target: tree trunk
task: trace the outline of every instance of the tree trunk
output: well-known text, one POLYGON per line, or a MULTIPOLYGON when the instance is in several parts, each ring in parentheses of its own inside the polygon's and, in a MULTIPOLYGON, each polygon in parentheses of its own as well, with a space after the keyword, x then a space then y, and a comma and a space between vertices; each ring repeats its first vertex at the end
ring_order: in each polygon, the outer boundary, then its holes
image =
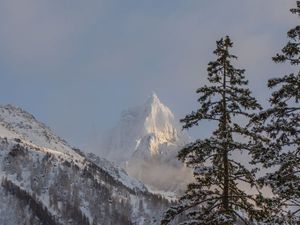
POLYGON ((221 127, 222 136, 224 143, 222 155, 223 159, 224 176, 224 180, 223 199, 223 207, 226 212, 230 211, 229 210, 229 168, 228 163, 229 165, 228 156, 228 147, 226 142, 227 136, 227 112, 226 95, 225 91, 226 87, 226 62, 224 61, 223 81, 223 91, 222 96, 223 104, 222 129, 221 127))

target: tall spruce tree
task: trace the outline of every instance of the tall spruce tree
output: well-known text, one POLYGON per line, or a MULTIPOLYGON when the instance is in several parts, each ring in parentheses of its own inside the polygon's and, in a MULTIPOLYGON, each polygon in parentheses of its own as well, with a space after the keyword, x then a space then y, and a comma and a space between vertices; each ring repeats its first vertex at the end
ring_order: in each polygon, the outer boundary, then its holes
MULTIPOLYGON (((256 149, 258 150, 254 155, 254 162, 259 162, 272 171, 265 176, 262 180, 271 187, 274 193, 274 202, 278 205, 272 209, 281 209, 281 211, 274 211, 275 222, 285 224, 300 224, 300 132, 300 107, 299 103, 300 97, 300 73, 299 69, 300 59, 300 25, 288 31, 287 34, 289 41, 283 48, 281 53, 272 58, 275 63, 289 63, 293 68, 291 73, 280 78, 276 78, 268 80, 268 87, 274 90, 270 99, 270 108, 263 112, 255 119, 256 125, 255 131, 268 135, 271 141, 266 148, 256 149), (281 212, 282 213, 279 218, 275 217, 281 212)), ((300 16, 300 1, 297 1, 297 7, 289 11, 300 16)))
POLYGON ((253 117, 255 111, 262 108, 251 95, 250 90, 245 86, 249 83, 245 78, 244 74, 245 70, 234 68, 231 61, 238 58, 228 51, 233 45, 228 35, 217 42, 217 47, 214 53, 217 57, 216 61, 209 63, 207 68, 209 85, 205 85, 196 91, 200 96, 198 100, 199 104, 199 109, 195 112, 193 112, 180 121, 184 123, 183 128, 187 129, 197 125, 204 120, 210 121, 217 127, 208 139, 200 139, 188 145, 180 151, 178 157, 190 167, 193 168, 195 182, 188 185, 187 190, 184 196, 180 198, 178 204, 167 210, 161 223, 163 225, 168 224, 178 216, 182 214, 186 216, 186 220, 181 224, 190 225, 216 225, 251 224, 251 221, 259 221, 265 214, 265 210, 260 205, 260 200, 262 196, 258 190, 256 194, 249 194, 240 186, 257 187, 255 175, 256 171, 248 168, 240 161, 233 157, 234 151, 239 151, 247 154, 253 148, 257 147, 258 140, 255 134, 251 132, 245 124, 253 117))

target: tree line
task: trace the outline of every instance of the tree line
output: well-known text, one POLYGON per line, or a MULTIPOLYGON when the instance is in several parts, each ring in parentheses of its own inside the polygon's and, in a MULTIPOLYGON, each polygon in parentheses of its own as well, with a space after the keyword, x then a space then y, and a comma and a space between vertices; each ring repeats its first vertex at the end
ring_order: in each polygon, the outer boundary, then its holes
POLYGON ((25 204, 29 206, 30 210, 33 212, 33 216, 36 216, 40 222, 40 224, 47 225, 60 225, 60 224, 48 210, 47 207, 44 206, 42 202, 35 197, 35 195, 32 195, 26 191, 21 189, 20 187, 16 185, 11 181, 4 177, 1 182, 1 185, 4 189, 6 191, 12 195, 16 196, 19 200, 24 202, 25 204))

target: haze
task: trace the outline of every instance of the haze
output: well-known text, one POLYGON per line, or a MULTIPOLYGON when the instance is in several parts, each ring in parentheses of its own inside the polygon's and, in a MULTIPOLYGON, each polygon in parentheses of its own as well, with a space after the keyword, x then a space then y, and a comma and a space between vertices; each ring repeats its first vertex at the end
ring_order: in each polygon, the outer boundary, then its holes
POLYGON ((254 94, 264 105, 270 93, 264 88, 268 78, 280 75, 287 69, 275 64, 270 59, 286 43, 286 31, 297 22, 288 10, 296 5, 294 0, 228 0, 224 1, 208 0, 174 0, 170 1, 112 0, 101 1, 59 0, 44 1, 36 0, 1 0, 0 5, 0 74, 1 79, 0 98, 1 104, 11 103, 22 107, 50 126, 55 132, 76 146, 85 147, 95 137, 116 124, 123 109, 143 103, 154 90, 162 101, 171 108, 175 115, 180 118, 196 108, 196 88, 202 85, 206 78, 206 67, 208 62, 214 58, 212 52, 215 48, 215 41, 226 35, 230 35, 234 43, 235 54, 239 57, 238 66, 245 69, 254 94))

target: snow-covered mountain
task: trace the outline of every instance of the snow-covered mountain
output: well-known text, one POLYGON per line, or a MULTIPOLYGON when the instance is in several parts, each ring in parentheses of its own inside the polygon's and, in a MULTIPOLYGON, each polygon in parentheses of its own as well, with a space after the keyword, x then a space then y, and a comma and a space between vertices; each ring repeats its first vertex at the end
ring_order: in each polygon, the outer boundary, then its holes
POLYGON ((51 149, 62 153, 69 154, 73 154, 73 151, 71 147, 67 142, 56 135, 44 124, 36 120, 33 115, 32 115, 20 108, 10 105, 6 105, 4 106, 0 106, 0 134, 2 137, 13 138, 18 138, 36 145, 51 149))
POLYGON ((36 120, 33 116, 21 109, 10 105, 0 106, 0 178, 1 182, 0 191, 0 224, 13 225, 21 224, 40 225, 70 224, 75 225, 97 225, 158 224, 160 216, 169 203, 160 196, 150 193, 146 187, 139 181, 128 176, 126 172, 107 161, 92 154, 85 155, 80 150, 73 148, 65 141, 57 136, 46 126, 36 120))
POLYGON ((127 110, 122 113, 120 122, 110 133, 101 148, 103 156, 110 160, 123 166, 129 174, 141 180, 154 190, 169 191, 182 191, 185 187, 186 183, 192 179, 191 171, 178 161, 176 157, 179 150, 190 141, 187 134, 182 131, 173 114, 170 109, 161 102, 154 92, 143 105, 127 110))

